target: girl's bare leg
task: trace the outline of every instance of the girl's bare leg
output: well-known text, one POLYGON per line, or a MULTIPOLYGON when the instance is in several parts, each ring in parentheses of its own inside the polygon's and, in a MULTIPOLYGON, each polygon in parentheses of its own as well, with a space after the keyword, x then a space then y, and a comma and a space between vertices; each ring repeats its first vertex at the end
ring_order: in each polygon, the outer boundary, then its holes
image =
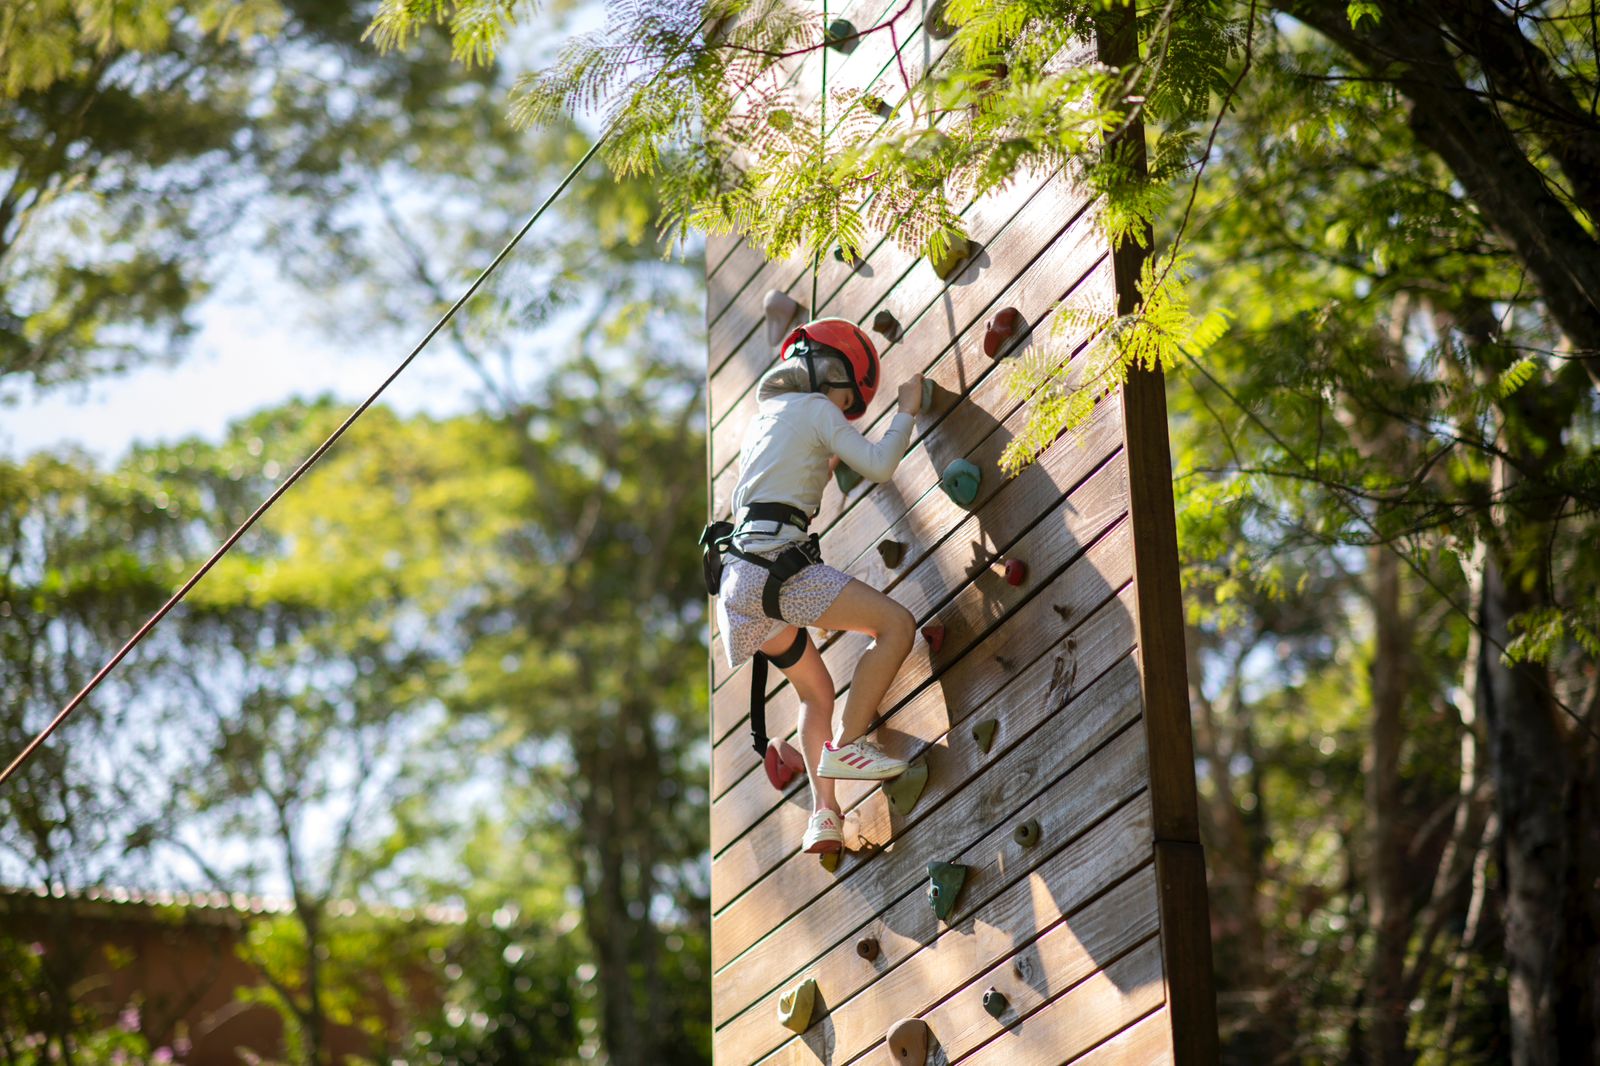
MULTIPOLYGON (((808 643, 802 658, 792 666, 782 670, 800 698, 799 728, 800 748, 810 785, 813 811, 827 808, 842 814, 836 795, 834 780, 818 777, 822 746, 833 735, 834 683, 815 643, 808 643)), ((765 655, 782 654, 792 646, 797 631, 796 627, 787 627, 760 649, 765 655)))
POLYGON ((819 628, 867 633, 875 638, 873 644, 860 660, 850 685, 839 731, 833 739, 840 744, 855 740, 865 733, 878 712, 880 703, 911 649, 915 633, 915 620, 906 608, 885 594, 853 578, 815 624, 819 628))

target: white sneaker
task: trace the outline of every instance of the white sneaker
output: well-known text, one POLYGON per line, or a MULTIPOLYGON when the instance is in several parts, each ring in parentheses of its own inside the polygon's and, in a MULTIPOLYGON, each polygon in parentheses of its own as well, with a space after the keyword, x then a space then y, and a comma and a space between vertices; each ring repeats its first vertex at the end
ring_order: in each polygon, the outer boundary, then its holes
POLYGON ((830 741, 823 746, 818 775, 825 778, 863 780, 882 780, 899 776, 909 767, 907 762, 887 755, 876 745, 862 738, 836 747, 830 741))
POLYGON ((825 808, 812 813, 803 840, 803 851, 809 853, 834 852, 841 850, 843 841, 841 815, 831 810, 825 808))

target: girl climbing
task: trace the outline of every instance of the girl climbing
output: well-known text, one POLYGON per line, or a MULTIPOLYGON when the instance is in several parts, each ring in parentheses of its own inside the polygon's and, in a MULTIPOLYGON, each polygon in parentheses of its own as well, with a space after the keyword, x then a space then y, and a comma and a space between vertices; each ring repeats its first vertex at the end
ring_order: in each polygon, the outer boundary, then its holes
POLYGON ((912 614, 887 595, 822 562, 817 535, 805 532, 819 506, 832 462, 841 462, 874 483, 890 479, 908 447, 914 418, 923 402, 920 374, 898 387, 899 410, 879 442, 871 443, 849 423, 864 414, 879 384, 879 361, 874 345, 863 331, 844 319, 826 318, 798 327, 783 341, 779 363, 758 382, 758 411, 745 431, 731 521, 707 527, 707 587, 717 595, 720 630, 730 667, 753 656, 751 721, 754 742, 775 785, 786 785, 792 751, 785 742, 766 738, 764 706, 767 660, 779 666, 799 696, 801 756, 810 786, 812 812, 801 848, 808 852, 838 851, 842 846, 842 815, 835 791, 836 779, 881 780, 898 776, 908 766, 863 738, 887 689, 910 651, 915 634, 912 614), (867 633, 875 639, 856 667, 837 731, 833 721, 835 685, 817 647, 808 640, 806 627, 867 633))

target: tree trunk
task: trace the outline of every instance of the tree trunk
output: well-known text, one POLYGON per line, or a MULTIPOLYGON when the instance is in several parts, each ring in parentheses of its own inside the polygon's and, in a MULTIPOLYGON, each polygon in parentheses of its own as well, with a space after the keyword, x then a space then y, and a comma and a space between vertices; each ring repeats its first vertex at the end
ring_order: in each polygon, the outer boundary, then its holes
POLYGON ((1409 1061, 1406 1051, 1408 1023, 1405 969, 1411 926, 1409 875, 1405 858, 1406 833, 1401 806, 1400 751, 1404 736, 1402 714, 1411 681, 1411 624, 1405 612, 1402 561, 1388 545, 1380 544, 1369 550, 1375 639, 1370 671, 1372 727, 1364 768, 1369 847, 1366 884, 1373 942, 1371 972, 1367 986, 1368 1019, 1363 1042, 1371 1066, 1402 1066, 1409 1061))

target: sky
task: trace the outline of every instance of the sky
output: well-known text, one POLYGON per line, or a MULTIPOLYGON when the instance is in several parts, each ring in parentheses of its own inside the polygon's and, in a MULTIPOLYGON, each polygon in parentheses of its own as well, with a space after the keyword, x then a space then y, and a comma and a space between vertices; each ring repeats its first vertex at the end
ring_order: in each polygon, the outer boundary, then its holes
MULTIPOLYGON (((269 265, 255 261, 244 266, 249 283, 207 300, 197 312, 198 332, 187 355, 170 365, 139 368, 125 374, 101 378, 86 387, 60 387, 0 411, 0 450, 13 457, 68 445, 78 446, 109 464, 136 442, 167 442, 197 434, 218 441, 230 420, 294 397, 329 393, 353 406, 374 390, 410 350, 377 343, 368 348, 334 344, 310 321, 283 310, 302 304, 305 298, 274 277, 269 265)), ((471 381, 459 359, 443 348, 424 352, 384 395, 385 402, 403 413, 447 414, 465 409, 471 381)), ((433 323, 420 312, 410 331, 418 340, 433 323)))

